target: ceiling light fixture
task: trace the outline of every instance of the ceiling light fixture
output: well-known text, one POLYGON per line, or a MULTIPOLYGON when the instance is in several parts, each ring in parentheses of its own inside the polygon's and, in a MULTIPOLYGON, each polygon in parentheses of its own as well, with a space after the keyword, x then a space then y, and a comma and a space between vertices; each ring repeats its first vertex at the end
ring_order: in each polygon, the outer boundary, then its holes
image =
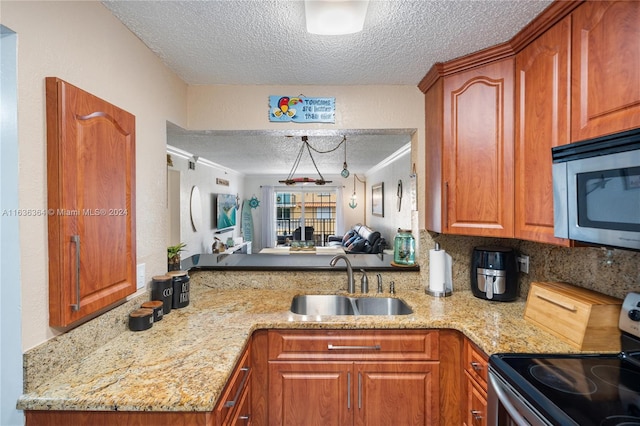
POLYGON ((323 185, 333 182, 325 180, 319 170, 311 153, 311 149, 309 145, 307 136, 302 136, 303 143, 300 149, 294 162, 291 170, 289 174, 285 180, 279 180, 279 182, 290 186, 295 185, 298 183, 314 183, 317 185, 323 185), (318 174, 320 179, 316 179, 307 177, 298 178, 294 178, 294 176, 298 167, 303 154, 305 150, 305 147, 318 174))
POLYGON ((305 0, 305 14, 307 31, 312 34, 327 35, 339 35, 350 34, 362 31, 367 11, 369 0, 353 0, 349 1, 337 0, 305 0))
POLYGON ((344 179, 348 177, 350 173, 348 169, 347 162, 347 145, 346 136, 343 137, 344 147, 344 157, 343 170, 341 171, 341 175, 344 179))

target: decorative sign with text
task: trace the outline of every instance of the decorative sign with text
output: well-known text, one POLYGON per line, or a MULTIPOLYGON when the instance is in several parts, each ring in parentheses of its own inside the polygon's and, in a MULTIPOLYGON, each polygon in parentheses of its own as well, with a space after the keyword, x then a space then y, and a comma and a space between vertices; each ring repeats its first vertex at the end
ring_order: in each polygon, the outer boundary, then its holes
POLYGON ((311 98, 300 96, 296 97, 280 96, 269 96, 269 121, 274 122, 288 122, 309 123, 313 122, 318 123, 335 123, 335 98, 311 98))

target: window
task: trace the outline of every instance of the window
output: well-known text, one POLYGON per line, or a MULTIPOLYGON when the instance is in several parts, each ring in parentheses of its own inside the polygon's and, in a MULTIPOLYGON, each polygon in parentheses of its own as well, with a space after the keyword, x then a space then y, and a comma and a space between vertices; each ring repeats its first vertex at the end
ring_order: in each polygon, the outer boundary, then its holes
MULTIPOLYGON (((276 193, 276 219, 277 223, 276 230, 278 244, 281 245, 293 240, 296 229, 303 226, 307 229, 313 228, 313 239, 316 245, 324 246, 328 236, 335 233, 336 201, 336 193, 332 191, 320 191, 306 190, 276 193)), ((305 235, 305 239, 310 239, 310 235, 305 235)))

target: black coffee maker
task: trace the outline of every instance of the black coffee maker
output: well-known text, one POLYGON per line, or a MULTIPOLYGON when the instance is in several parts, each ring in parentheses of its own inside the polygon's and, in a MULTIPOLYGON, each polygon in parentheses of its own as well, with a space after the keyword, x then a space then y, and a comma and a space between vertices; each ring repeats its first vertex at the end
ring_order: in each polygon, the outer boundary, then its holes
POLYGON ((475 247, 473 251, 471 267, 471 281, 472 291, 475 297, 495 301, 513 301, 518 297, 519 289, 517 263, 517 256, 515 250, 507 247, 489 246, 484 246, 480 247, 475 247))

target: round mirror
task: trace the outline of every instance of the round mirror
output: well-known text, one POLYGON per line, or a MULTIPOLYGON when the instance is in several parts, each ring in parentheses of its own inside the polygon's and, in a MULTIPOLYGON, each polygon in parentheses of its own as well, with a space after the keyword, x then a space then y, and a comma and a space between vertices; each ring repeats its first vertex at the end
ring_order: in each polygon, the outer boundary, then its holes
POLYGON ((191 220, 194 230, 197 231, 201 228, 202 224, 202 212, 201 199, 200 192, 197 186, 193 186, 191 193, 190 206, 190 210, 191 220))

